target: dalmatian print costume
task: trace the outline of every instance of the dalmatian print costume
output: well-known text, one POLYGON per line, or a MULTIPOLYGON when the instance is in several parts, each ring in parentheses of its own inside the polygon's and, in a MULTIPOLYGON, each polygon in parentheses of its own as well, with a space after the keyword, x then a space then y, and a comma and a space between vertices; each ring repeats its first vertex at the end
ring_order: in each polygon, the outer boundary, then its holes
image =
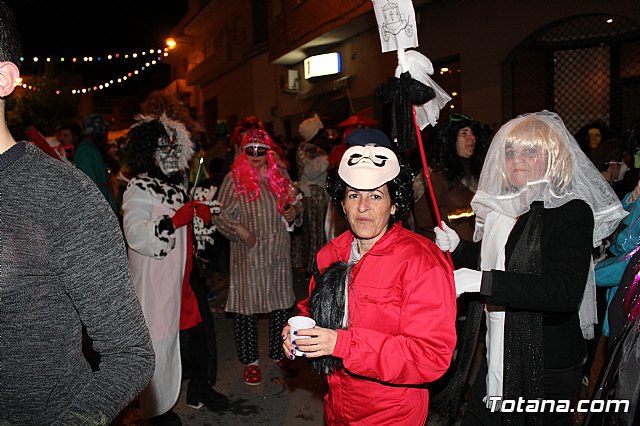
MULTIPOLYGON (((187 273, 186 266, 191 248, 191 226, 184 226, 174 230, 170 217, 191 198, 185 188, 141 173, 130 180, 123 197, 123 209, 125 213, 123 225, 129 248, 130 272, 148 325, 156 355, 156 373, 150 385, 141 395, 141 405, 146 416, 158 415, 167 411, 173 406, 180 392, 181 370, 179 351, 179 330, 195 326, 200 320, 199 312, 194 312, 185 320, 184 311, 181 319, 181 304, 187 305, 187 298, 195 295, 186 293, 180 284, 187 273)), ((193 235, 196 239, 198 251, 207 244, 213 244, 212 234, 216 231, 214 225, 204 225, 203 221, 195 217, 193 223, 193 235)), ((215 193, 215 189, 198 189, 195 198, 200 200, 211 199, 215 193)), ((212 214, 219 214, 219 207, 213 202, 212 214)))
MULTIPOLYGON (((174 185, 143 174, 130 180, 127 191, 138 192, 137 196, 131 196, 132 200, 138 197, 143 199, 148 197, 152 200, 158 202, 174 212, 148 219, 149 232, 152 228, 154 237, 151 241, 153 252, 152 256, 157 259, 164 258, 175 246, 176 234, 170 222, 173 214, 188 201, 188 195, 182 186, 174 185)), ((214 245, 213 235, 216 230, 214 224, 206 225, 197 215, 194 219, 194 232, 196 239, 198 251, 205 249, 207 244, 214 245)), ((201 201, 213 199, 218 188, 201 188, 197 187, 195 199, 201 201)), ((211 214, 218 214, 220 210, 219 203, 215 200, 211 209, 211 214)))

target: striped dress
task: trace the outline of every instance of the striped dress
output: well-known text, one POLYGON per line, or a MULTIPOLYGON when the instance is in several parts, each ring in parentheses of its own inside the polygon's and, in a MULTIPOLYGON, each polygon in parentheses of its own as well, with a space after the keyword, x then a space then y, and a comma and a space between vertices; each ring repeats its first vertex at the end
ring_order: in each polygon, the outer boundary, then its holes
POLYGON ((231 173, 225 176, 219 192, 218 200, 221 204, 221 213, 212 218, 218 230, 231 241, 230 271, 230 287, 225 311, 246 315, 271 312, 292 307, 295 300, 292 282, 292 273, 290 253, 290 237, 282 216, 277 209, 277 198, 269 189, 267 180, 263 177, 260 183, 260 197, 252 201, 248 201, 235 190, 231 173), (257 242, 253 248, 248 248, 240 239, 234 230, 237 223, 243 224, 256 238, 257 242))

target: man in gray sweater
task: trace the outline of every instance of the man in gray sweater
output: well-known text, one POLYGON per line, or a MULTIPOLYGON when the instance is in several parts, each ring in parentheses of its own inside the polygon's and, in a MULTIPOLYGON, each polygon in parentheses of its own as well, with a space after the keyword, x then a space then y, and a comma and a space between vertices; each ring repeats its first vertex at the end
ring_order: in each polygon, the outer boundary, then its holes
POLYGON ((31 143, 16 143, 8 130, 5 119, 5 101, 14 89, 19 73, 18 67, 21 48, 13 17, 6 5, 0 1, 0 425, 107 425, 146 386, 154 371, 154 357, 147 328, 131 283, 125 248, 116 217, 94 183, 81 172, 46 155, 31 143), (83 324, 93 341, 94 348, 101 356, 99 371, 93 372, 83 356, 81 341, 83 324))

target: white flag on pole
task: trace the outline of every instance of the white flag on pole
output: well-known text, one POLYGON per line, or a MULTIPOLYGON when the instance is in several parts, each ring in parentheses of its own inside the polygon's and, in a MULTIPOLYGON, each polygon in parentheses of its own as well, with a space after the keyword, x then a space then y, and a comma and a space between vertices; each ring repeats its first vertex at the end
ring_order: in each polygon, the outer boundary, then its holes
POLYGON ((382 50, 383 53, 400 49, 404 49, 418 47, 418 41, 415 14, 411 0, 372 0, 374 10, 378 26, 382 50))

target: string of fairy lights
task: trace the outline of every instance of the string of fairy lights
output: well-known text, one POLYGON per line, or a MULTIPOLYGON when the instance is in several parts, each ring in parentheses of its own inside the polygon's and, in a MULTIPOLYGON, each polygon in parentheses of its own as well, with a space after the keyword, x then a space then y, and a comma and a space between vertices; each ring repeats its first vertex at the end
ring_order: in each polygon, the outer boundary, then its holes
MULTIPOLYGON (((65 93, 74 95, 78 95, 94 91, 104 90, 126 81, 139 75, 145 71, 158 64, 169 55, 169 48, 162 49, 151 49, 138 52, 126 53, 114 53, 101 56, 95 56, 45 57, 41 58, 36 56, 29 58, 23 57, 19 58, 22 63, 29 62, 36 63, 40 62, 55 63, 65 63, 69 62, 76 63, 88 62, 103 63, 116 61, 139 60, 146 60, 143 64, 125 73, 104 81, 100 84, 81 87, 56 87, 49 89, 59 95, 65 93)), ((20 77, 16 82, 16 86, 27 90, 38 91, 43 89, 39 87, 26 82, 20 77)))

